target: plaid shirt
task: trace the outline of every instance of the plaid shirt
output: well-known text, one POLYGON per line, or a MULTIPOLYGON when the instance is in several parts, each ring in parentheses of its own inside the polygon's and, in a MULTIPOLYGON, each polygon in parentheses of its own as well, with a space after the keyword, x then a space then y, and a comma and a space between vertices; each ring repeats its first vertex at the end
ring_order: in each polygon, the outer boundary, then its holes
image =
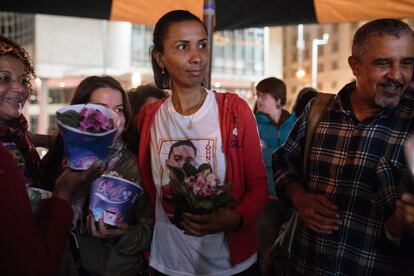
MULTIPOLYGON (((394 108, 384 108, 373 117, 360 122, 354 117, 350 103, 350 95, 355 88, 355 83, 350 83, 343 88, 334 99, 316 127, 309 155, 309 166, 308 183, 303 187, 309 192, 323 195, 333 202, 338 208, 342 223, 339 230, 328 235, 316 233, 301 223, 292 259, 296 273, 316 275, 385 275, 395 273, 398 268, 399 250, 385 238, 383 222, 393 213, 399 181, 405 168, 403 144, 414 127, 414 101, 405 95, 401 99, 400 103, 394 108)), ((303 155, 306 125, 308 119, 309 104, 303 115, 299 118, 284 145, 273 153, 273 167, 277 193, 281 198, 286 200, 285 189, 288 184, 294 182, 303 183, 303 155)))

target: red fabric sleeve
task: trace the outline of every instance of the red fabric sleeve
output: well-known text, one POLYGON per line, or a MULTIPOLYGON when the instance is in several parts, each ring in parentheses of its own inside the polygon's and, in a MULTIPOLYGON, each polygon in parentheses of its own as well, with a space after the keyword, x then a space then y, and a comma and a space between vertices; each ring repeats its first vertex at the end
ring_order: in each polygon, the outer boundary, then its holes
POLYGON ((241 131, 242 137, 242 148, 243 168, 238 168, 243 170, 245 187, 244 188, 244 192, 240 201, 234 210, 242 215, 244 222, 244 226, 250 225, 254 225, 258 216, 263 209, 267 198, 267 176, 263 160, 262 152, 260 146, 260 141, 256 122, 252 112, 245 101, 240 100, 239 107, 240 108, 239 117, 244 129, 241 131))
POLYGON ((71 225, 73 214, 69 203, 56 197, 46 201, 39 211, 36 221, 33 217, 23 178, 18 170, 13 158, 6 148, 0 142, 0 220, 2 224, 0 231, 0 242, 2 249, 0 255, 0 275, 53 275, 56 271, 60 262, 68 237, 71 225))

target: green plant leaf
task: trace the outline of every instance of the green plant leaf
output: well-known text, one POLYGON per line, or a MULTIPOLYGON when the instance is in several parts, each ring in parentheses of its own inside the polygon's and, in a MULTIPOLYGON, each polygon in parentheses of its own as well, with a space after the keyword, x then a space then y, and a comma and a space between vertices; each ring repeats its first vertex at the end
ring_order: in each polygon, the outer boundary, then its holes
POLYGON ((209 200, 203 200, 199 201, 195 206, 195 209, 200 208, 204 209, 209 210, 213 209, 215 207, 213 203, 209 200))
POLYGON ((71 127, 78 128, 80 125, 80 116, 77 111, 71 110, 69 110, 62 113, 57 112, 57 119, 62 123, 66 125, 71 127))
POLYGON ((169 168, 170 173, 170 177, 171 179, 175 179, 181 182, 183 182, 185 178, 185 176, 184 171, 177 167, 167 165, 168 170, 169 168))
POLYGON ((183 169, 187 177, 192 176, 196 176, 197 174, 197 169, 192 165, 188 162, 185 162, 183 166, 183 169))
POLYGON ((222 193, 218 195, 215 197, 214 202, 215 207, 225 207, 235 202, 235 200, 233 197, 226 193, 222 193))
POLYGON ((193 192, 192 191, 188 193, 187 201, 189 206, 194 209, 195 207, 196 209, 197 203, 197 199, 193 192))
POLYGON ((173 181, 173 185, 176 185, 177 189, 177 192, 183 196, 183 197, 187 197, 188 192, 187 191, 186 187, 185 186, 182 182, 178 181, 173 181))
POLYGON ((210 164, 206 163, 201 164, 198 168, 197 171, 198 172, 202 172, 208 170, 211 172, 212 172, 212 168, 211 168, 210 164))

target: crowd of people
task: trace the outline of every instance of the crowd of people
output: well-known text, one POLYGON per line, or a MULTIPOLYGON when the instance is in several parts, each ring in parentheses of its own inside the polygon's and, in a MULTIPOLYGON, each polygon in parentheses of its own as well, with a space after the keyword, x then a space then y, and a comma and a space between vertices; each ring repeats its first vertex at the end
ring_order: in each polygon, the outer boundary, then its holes
POLYGON ((398 19, 379 19, 363 24, 355 34, 348 63, 355 79, 340 90, 321 113, 314 129, 311 125, 313 105, 321 93, 311 88, 304 88, 299 94, 291 114, 286 109, 286 85, 282 80, 272 77, 261 80, 255 87, 257 99, 253 112, 245 101, 233 93, 221 93, 205 88, 203 82, 210 60, 210 52, 206 27, 198 17, 185 10, 174 10, 163 15, 155 24, 151 54, 154 83, 126 91, 116 79, 110 76, 91 76, 83 80, 76 89, 70 104, 97 104, 112 110, 120 121, 105 164, 96 160, 87 170, 77 171, 69 168, 62 136, 59 132, 43 136, 30 133, 22 110, 32 90, 31 82, 36 76, 32 62, 26 50, 0 34, 0 194, 1 218, 4 223, 0 236, 2 246, 0 275, 243 275, 414 275, 412 248, 414 244, 414 180, 404 155, 404 143, 414 131, 414 90, 410 85, 414 80, 414 32, 408 25, 398 19), (231 204, 212 209, 208 212, 179 212, 170 197, 178 180, 176 170, 200 169, 206 163, 214 173, 216 183, 230 183, 231 204), (129 210, 124 220, 111 228, 88 209, 89 184, 97 178, 112 171, 133 180, 145 190, 129 210), (275 240, 284 231, 291 231, 292 213, 298 218, 291 250, 283 272, 274 268, 273 253, 275 240), (33 214, 26 187, 42 188, 53 194, 33 214), (36 144, 48 147, 48 153, 41 159, 35 149, 36 144))

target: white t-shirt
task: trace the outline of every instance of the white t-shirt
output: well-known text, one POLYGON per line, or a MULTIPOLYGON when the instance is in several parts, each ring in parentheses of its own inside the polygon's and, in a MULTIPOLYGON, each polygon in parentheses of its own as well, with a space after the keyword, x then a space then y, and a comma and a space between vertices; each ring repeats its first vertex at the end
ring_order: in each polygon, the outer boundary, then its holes
POLYGON ((255 254, 245 261, 233 267, 231 265, 228 244, 223 232, 199 237, 187 235, 172 223, 169 218, 173 215, 173 208, 163 201, 163 193, 168 192, 169 175, 165 165, 182 166, 186 160, 198 167, 201 163, 209 163, 222 182, 225 178, 225 158, 222 148, 222 144, 218 113, 218 106, 213 92, 207 91, 207 96, 202 106, 197 112, 189 116, 182 115, 175 111, 170 97, 162 104, 155 117, 154 123, 151 129, 151 153, 152 159, 151 163, 152 173, 157 192, 156 201, 156 220, 151 250, 150 266, 167 275, 232 275, 244 271, 256 261, 257 255, 255 254))

